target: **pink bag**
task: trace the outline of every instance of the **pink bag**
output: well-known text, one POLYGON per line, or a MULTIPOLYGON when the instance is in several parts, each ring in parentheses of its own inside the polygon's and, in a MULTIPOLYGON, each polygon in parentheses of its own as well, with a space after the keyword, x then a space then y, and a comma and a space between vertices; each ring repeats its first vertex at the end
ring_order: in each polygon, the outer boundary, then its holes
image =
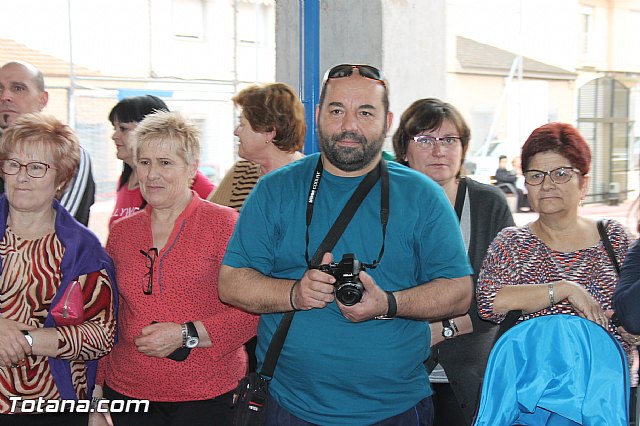
POLYGON ((57 326, 74 325, 80 325, 84 320, 84 302, 82 292, 82 287, 79 281, 75 280, 67 286, 66 290, 61 299, 51 312, 52 315, 55 321, 57 326))

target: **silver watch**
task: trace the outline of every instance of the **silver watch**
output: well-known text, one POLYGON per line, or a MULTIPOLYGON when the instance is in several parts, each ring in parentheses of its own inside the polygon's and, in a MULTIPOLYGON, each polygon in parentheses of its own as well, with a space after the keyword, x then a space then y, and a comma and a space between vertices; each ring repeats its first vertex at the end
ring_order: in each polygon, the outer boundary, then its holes
POLYGON ((187 327, 187 333, 186 340, 184 344, 187 348, 191 349, 196 347, 199 343, 199 336, 196 328, 193 322, 188 322, 182 325, 187 327))
POLYGON ((22 330, 23 335, 24 333, 25 338, 30 346, 31 347, 33 347, 33 337, 28 333, 30 332, 26 330, 22 330))
POLYGON ((454 337, 458 331, 458 329, 453 319, 449 319, 447 320, 443 320, 442 323, 443 328, 442 331, 442 336, 446 339, 450 339, 454 337))

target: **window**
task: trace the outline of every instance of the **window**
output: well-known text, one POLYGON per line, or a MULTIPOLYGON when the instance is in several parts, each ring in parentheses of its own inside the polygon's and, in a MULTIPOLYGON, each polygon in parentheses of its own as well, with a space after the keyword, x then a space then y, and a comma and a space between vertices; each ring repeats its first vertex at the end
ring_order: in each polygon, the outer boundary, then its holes
POLYGON ((173 32, 176 37, 187 39, 200 40, 204 38, 204 17, 205 13, 203 0, 173 0, 172 7, 172 18, 173 32))
POLYGON ((593 35, 593 7, 588 7, 586 6, 582 8, 581 20, 582 42, 582 53, 587 56, 593 49, 592 43, 593 35))
POLYGON ((637 69, 640 65, 640 53, 637 48, 637 41, 640 36, 640 11, 636 10, 628 10, 628 24, 626 27, 626 34, 624 42, 626 46, 625 52, 626 60, 625 66, 628 68, 637 69))
POLYGON ((255 6, 251 4, 240 4, 238 8, 237 21, 237 34, 239 45, 250 45, 257 46, 259 43, 260 25, 261 23, 259 19, 259 10, 260 6, 255 6))

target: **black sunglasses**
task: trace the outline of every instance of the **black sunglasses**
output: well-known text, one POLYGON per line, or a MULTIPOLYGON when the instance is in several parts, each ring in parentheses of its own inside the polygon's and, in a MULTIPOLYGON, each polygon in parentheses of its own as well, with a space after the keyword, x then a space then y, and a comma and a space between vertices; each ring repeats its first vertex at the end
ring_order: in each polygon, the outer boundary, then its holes
POLYGON ((158 249, 154 247, 149 249, 148 252, 141 250, 140 251, 146 258, 145 263, 145 267, 148 268, 148 272, 143 276, 143 283, 142 281, 143 289, 143 293, 146 295, 152 295, 153 278, 154 264, 157 258, 158 254, 158 249))
POLYGON ((382 72, 374 66, 362 64, 341 64, 333 67, 326 72, 321 85, 324 86, 328 79, 341 78, 352 76, 354 70, 357 69, 360 75, 378 82, 382 84, 387 89, 387 85, 382 72))

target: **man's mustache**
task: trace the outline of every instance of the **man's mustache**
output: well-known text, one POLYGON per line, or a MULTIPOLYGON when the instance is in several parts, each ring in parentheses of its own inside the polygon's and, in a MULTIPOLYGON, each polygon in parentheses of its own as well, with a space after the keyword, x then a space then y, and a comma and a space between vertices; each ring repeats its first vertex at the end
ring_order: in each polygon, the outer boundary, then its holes
POLYGON ((342 141, 345 140, 354 140, 364 145, 368 143, 367 142, 366 138, 362 135, 354 132, 349 131, 345 131, 340 134, 333 137, 332 139, 336 142, 342 141))

